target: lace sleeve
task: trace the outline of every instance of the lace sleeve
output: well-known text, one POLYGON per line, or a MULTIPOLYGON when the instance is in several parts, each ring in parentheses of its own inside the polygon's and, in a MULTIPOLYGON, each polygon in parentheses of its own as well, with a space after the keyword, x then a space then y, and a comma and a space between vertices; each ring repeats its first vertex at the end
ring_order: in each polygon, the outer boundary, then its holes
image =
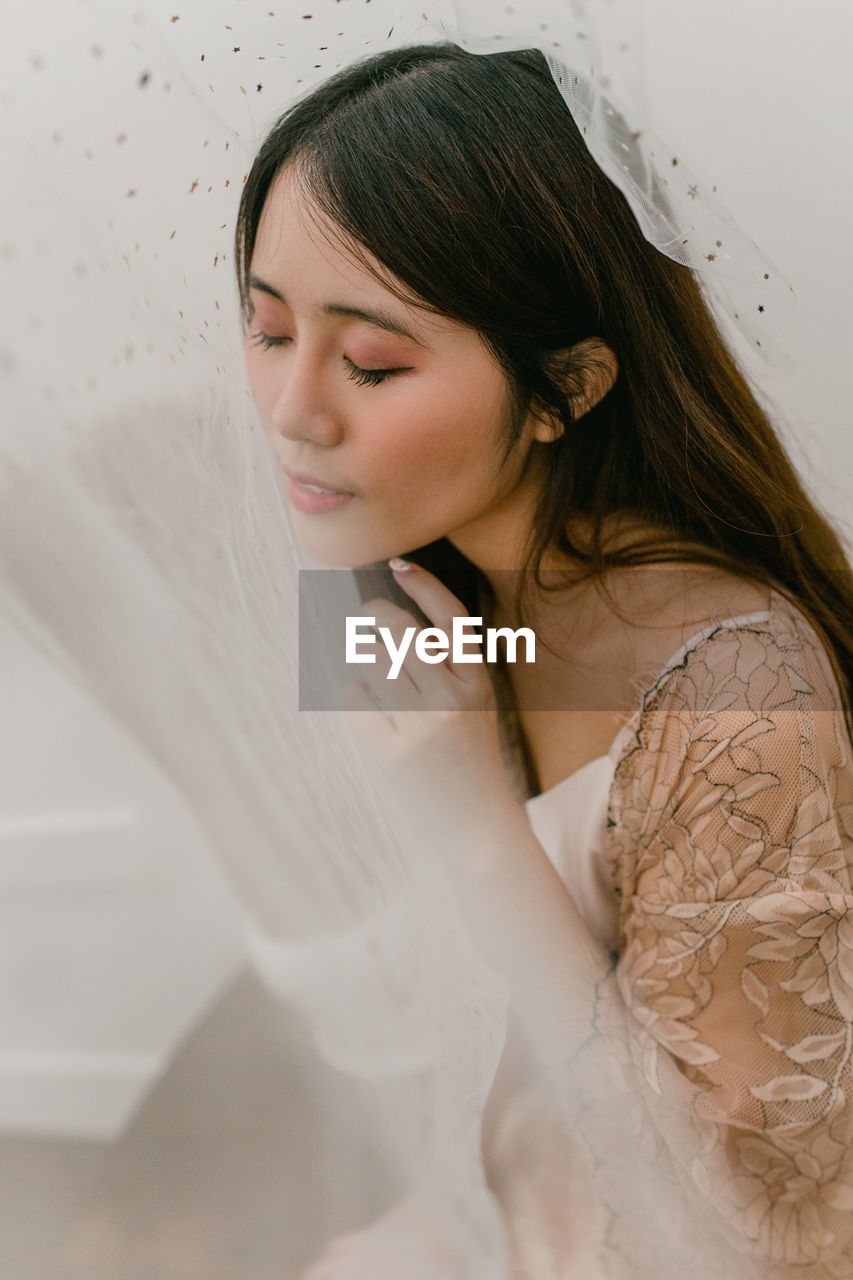
POLYGON ((603 1171, 601 1190, 614 1212, 611 1235, 622 1231, 624 1252, 636 1261, 624 1274, 637 1276, 637 1240, 648 1241, 652 1266, 655 1229, 675 1240, 678 1230, 694 1276, 853 1277, 853 894, 849 870, 853 851, 853 770, 839 693, 826 653, 801 614, 777 610, 768 624, 713 631, 648 693, 632 742, 620 759, 611 799, 610 850, 620 905, 620 955, 614 972, 598 993, 596 1049, 588 1084, 602 1105, 577 1113, 595 1164, 603 1171), (641 1164, 618 1160, 619 1129, 628 1120, 641 1164), (683 1207, 681 1219, 660 1226, 660 1199, 683 1207), (625 1086, 626 1108, 614 1110, 614 1080, 625 1086), (698 1249, 697 1223, 709 1227, 702 1254, 698 1249), (648 1174, 648 1193, 637 1186, 638 1168, 648 1174), (715 1270, 709 1258, 720 1240, 720 1266, 715 1270))

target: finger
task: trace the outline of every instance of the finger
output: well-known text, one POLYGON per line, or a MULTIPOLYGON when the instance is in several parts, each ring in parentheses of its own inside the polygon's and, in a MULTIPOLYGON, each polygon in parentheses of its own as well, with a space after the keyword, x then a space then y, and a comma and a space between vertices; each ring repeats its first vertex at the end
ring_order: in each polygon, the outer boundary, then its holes
POLYGON ((365 602, 363 606, 364 616, 373 621, 372 632, 375 638, 375 644, 373 648, 375 662, 371 664, 365 664, 370 672, 385 678, 391 665, 391 658, 382 640, 379 630, 379 625, 387 625, 382 620, 385 616, 382 609, 391 603, 380 598, 376 598, 365 602))
POLYGON ((410 561, 396 558, 388 562, 394 574, 394 579, 414 601, 433 625, 449 633, 452 628, 453 617, 468 617, 468 612, 464 605, 437 576, 410 561))
MULTIPOLYGON (((404 644, 402 666, 397 659, 395 667, 398 671, 396 678, 390 678, 392 664, 386 653, 382 666, 387 683, 395 692, 386 695, 378 688, 377 693, 398 710, 444 710, 456 708, 460 695, 477 699, 491 693, 491 682, 481 663, 461 664, 458 670, 454 668, 450 652, 432 649, 432 653, 440 657, 440 661, 427 661, 418 651, 418 643, 423 632, 409 613, 395 604, 380 597, 366 603, 364 607, 376 620, 376 625, 386 629, 399 653, 404 644)), ((441 630, 445 636, 454 629, 451 617, 441 630)), ((446 596, 446 602, 457 599, 440 584, 446 596)), ((380 652, 387 639, 383 635, 380 639, 380 652)), ((457 601, 458 610, 463 610, 462 602, 457 601)))
MULTIPOLYGON (((437 576, 411 562, 396 558, 388 562, 396 582, 401 586, 433 624, 450 638, 452 634, 454 618, 468 618, 469 614, 463 603, 445 586, 437 576)), ((462 663, 455 665, 450 655, 442 666, 456 678, 468 683, 475 683, 483 679, 482 663, 462 663)))
POLYGON ((369 603, 370 614, 376 618, 378 662, 370 670, 382 679, 376 690, 379 697, 398 709, 416 709, 420 707, 424 665, 417 660, 416 643, 419 627, 416 621, 409 613, 387 600, 379 599, 369 603), (388 634, 382 636, 380 627, 388 634), (388 640, 394 649, 393 656, 388 640))
MULTIPOLYGON (((385 674, 389 685, 395 690, 390 699, 393 706, 400 710, 443 710, 453 707, 463 684, 452 671, 449 651, 433 645, 421 651, 419 646, 421 638, 427 639, 427 631, 419 627, 409 613, 388 602, 378 601, 376 607, 377 623, 387 628, 398 651, 404 653, 401 666, 398 659, 394 665, 398 673, 395 680, 390 678, 391 662, 385 661, 385 674)), ((385 697, 380 688, 378 696, 385 697)))

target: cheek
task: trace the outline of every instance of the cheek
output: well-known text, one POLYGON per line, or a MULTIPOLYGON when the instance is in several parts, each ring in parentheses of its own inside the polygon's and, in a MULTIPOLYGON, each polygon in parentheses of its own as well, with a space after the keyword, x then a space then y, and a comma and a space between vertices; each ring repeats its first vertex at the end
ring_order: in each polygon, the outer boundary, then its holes
POLYGON ((424 390, 422 386, 407 404, 402 402, 397 413, 391 412, 378 430, 371 429, 371 457, 375 478, 389 485, 389 491, 402 499, 415 491, 423 497, 427 490, 435 490, 435 500, 481 492, 484 486, 494 482, 496 459, 501 448, 504 399, 492 380, 488 382, 447 384, 424 390))

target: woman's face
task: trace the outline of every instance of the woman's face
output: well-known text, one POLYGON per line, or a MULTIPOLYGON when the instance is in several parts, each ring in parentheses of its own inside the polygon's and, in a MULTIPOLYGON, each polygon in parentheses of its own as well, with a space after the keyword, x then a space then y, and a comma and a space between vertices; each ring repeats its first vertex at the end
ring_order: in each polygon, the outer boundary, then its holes
POLYGON ((510 458, 503 464, 509 403, 506 378, 475 330, 404 305, 336 246, 323 239, 318 216, 287 170, 282 172, 266 199, 251 263, 253 313, 246 337, 246 366, 251 389, 263 427, 284 469, 353 495, 333 505, 289 484, 294 535, 307 555, 330 567, 357 567, 400 555, 446 536, 477 561, 479 549, 507 541, 507 528, 529 507, 533 492, 527 459, 536 427, 530 425, 510 458), (383 313, 383 326, 366 313, 383 313))

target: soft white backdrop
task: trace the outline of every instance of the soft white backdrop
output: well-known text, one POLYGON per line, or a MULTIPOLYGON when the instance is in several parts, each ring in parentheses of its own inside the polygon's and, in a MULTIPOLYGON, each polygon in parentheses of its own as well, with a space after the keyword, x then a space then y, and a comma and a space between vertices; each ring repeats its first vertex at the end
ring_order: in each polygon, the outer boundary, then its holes
MULTIPOLYGON (((5 408, 2 430, 20 437, 46 414, 82 420, 94 385, 107 403, 123 405, 145 394, 165 361, 192 388, 218 376, 235 349, 236 309, 231 273, 231 232, 242 180, 263 133, 291 86, 273 1, 174 0, 143 5, 137 24, 124 4, 48 3, 33 6, 5 0, 0 75, 3 183, 0 187, 0 376, 5 408), (130 268, 146 286, 117 314, 130 268)), ((243 961, 238 912, 180 798, 127 737, 3 622, 0 647, 0 1129, 107 1137, 119 1131, 178 1039, 243 961)), ((739 349, 817 497, 840 522, 847 519, 853 487, 853 442, 848 424, 849 310, 853 281, 851 152, 853 12, 842 0, 741 0, 644 0, 635 10, 654 124, 678 151, 680 142, 738 221, 794 284, 799 302, 783 339, 796 368, 780 375, 739 349)), ((381 25, 394 0, 375 0, 370 20, 381 25)))

